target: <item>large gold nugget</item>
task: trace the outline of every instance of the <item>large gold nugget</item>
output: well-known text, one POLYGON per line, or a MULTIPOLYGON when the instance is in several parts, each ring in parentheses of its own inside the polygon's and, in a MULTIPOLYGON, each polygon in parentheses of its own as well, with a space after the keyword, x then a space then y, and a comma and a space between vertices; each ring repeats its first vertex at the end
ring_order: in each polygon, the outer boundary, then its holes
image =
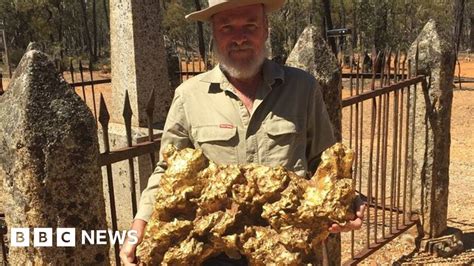
POLYGON ((242 165, 217 165, 206 158, 200 150, 186 149, 179 151, 173 146, 166 147, 164 154, 168 167, 160 181, 161 188, 156 195, 155 209, 145 231, 144 239, 138 247, 137 254, 142 265, 199 265, 207 259, 223 252, 234 259, 245 255, 251 265, 300 265, 315 262, 314 248, 329 235, 328 228, 331 223, 344 223, 354 218, 352 204, 356 195, 352 186, 351 171, 353 152, 339 142, 321 154, 322 161, 314 176, 309 181, 281 167, 271 167, 254 164, 242 165))

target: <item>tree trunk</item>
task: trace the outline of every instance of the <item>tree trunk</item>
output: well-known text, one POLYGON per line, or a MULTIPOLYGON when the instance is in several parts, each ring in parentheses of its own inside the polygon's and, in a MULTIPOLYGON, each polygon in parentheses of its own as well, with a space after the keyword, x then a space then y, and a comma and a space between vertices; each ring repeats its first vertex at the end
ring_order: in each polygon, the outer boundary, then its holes
MULTIPOLYGON (((340 18, 341 28, 346 28, 346 13, 343 0, 340 0, 340 18)), ((343 60, 344 55, 345 37, 346 36, 342 36, 339 38, 340 44, 339 42, 340 52, 342 56, 341 60, 343 60)))
POLYGON ((107 27, 108 30, 110 30, 109 25, 110 21, 109 20, 108 11, 107 0, 103 0, 103 8, 106 21, 106 23, 105 23, 107 27))
POLYGON ((456 57, 460 47, 460 45, 463 28, 463 24, 465 5, 465 0, 456 0, 453 4, 453 10, 455 17, 453 33, 453 40, 455 47, 456 57))
POLYGON ((98 43, 97 26, 97 19, 96 4, 96 0, 92 0, 92 5, 93 23, 93 52, 94 62, 97 61, 97 57, 98 51, 97 47, 98 43))
POLYGON ((344 2, 343 0, 340 0, 340 17, 341 27, 344 28, 346 27, 346 13, 345 9, 344 2))
MULTIPOLYGON (((374 16, 377 18, 375 28, 373 39, 373 44, 376 50, 376 54, 381 53, 380 59, 376 61, 375 69, 376 73, 380 73, 382 69, 383 60, 382 59, 384 54, 383 51, 387 45, 387 38, 388 16, 388 5, 386 1, 387 0, 383 0, 376 3, 374 11, 374 16)), ((391 54, 387 54, 388 58, 391 54)))
POLYGON ((357 46, 357 38, 358 31, 357 14, 359 7, 358 9, 357 1, 355 0, 353 0, 353 17, 352 36, 352 48, 356 48, 357 46))
POLYGON ((64 55, 64 51, 63 24, 62 18, 63 14, 63 10, 61 1, 58 1, 56 7, 58 11, 58 20, 57 24, 58 36, 58 42, 60 45, 60 51, 61 65, 64 55))
MULTIPOLYGON (((293 49, 297 42, 299 37, 297 31, 298 33, 298 20, 299 18, 298 13, 299 13, 297 9, 299 8, 294 8, 293 11, 294 27, 293 29, 291 50, 293 49)), ((297 4, 296 5, 297 7, 297 4)))
MULTIPOLYGON (((203 27, 203 23, 201 22, 197 22, 197 29, 199 46, 199 50, 202 60, 206 61, 206 55, 204 39, 203 27)), ((201 5, 199 0, 194 0, 195 6, 197 11, 200 10, 201 10, 201 5)))
POLYGON ((315 25, 315 20, 316 22, 315 15, 318 8, 316 2, 316 0, 312 0, 311 3, 310 21, 310 24, 315 25))
POLYGON ((471 52, 474 52, 474 13, 470 19, 470 34, 469 32, 470 38, 470 48, 471 52))
POLYGON ((84 0, 80 0, 82 15, 83 15, 84 29, 83 31, 85 36, 83 36, 86 40, 87 50, 88 48, 91 62, 91 64, 94 59, 93 55, 93 51, 91 43, 91 41, 88 24, 87 14, 86 3, 85 4, 84 0))
POLYGON ((324 26, 322 30, 323 34, 323 38, 327 39, 329 45, 334 54, 337 55, 337 48, 336 43, 334 38, 326 38, 326 32, 327 28, 329 30, 333 29, 333 25, 332 21, 331 14, 330 0, 322 0, 322 7, 323 15, 322 17, 324 26))

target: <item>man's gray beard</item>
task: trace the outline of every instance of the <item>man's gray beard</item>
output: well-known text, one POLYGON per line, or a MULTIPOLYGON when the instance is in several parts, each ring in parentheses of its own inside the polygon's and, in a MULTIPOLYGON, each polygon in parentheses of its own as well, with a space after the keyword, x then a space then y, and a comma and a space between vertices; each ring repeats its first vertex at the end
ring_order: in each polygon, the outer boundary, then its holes
POLYGON ((240 79, 248 79, 253 77, 258 74, 268 54, 268 48, 264 45, 261 50, 257 52, 255 57, 242 63, 237 63, 227 56, 227 55, 220 52, 216 44, 213 44, 213 51, 216 58, 220 65, 221 70, 233 78, 240 79))

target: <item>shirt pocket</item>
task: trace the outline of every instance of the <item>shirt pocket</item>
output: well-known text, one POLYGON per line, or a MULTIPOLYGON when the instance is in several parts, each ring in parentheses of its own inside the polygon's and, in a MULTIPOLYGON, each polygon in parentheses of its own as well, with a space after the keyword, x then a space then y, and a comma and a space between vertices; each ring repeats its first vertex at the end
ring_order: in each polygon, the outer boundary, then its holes
POLYGON ((192 128, 192 134, 195 144, 194 142, 194 147, 202 149, 207 158, 217 163, 224 164, 237 164, 237 147, 238 143, 237 132, 237 128, 222 128, 216 125, 217 126, 201 126, 192 128))
POLYGON ((291 169, 296 165, 294 165, 298 159, 299 149, 305 149, 301 146, 302 130, 302 122, 298 119, 293 119, 289 120, 282 118, 278 118, 276 119, 271 119, 266 121, 263 127, 265 131, 264 137, 265 142, 264 144, 266 156, 266 161, 272 165, 282 165, 291 169))

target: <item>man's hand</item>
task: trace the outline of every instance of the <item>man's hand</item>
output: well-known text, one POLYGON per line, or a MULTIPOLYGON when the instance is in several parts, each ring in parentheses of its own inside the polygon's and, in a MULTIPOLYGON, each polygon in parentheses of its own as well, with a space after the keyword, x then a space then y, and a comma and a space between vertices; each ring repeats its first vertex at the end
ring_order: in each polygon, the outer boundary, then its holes
POLYGON ((367 203, 362 200, 359 195, 355 200, 354 203, 354 208, 356 212, 356 218, 353 220, 348 222, 343 226, 340 225, 335 223, 330 226, 329 231, 329 232, 334 233, 347 232, 353 230, 357 230, 361 228, 365 212, 366 204, 367 203))
POLYGON ((121 246, 120 254, 120 258, 124 266, 138 265, 136 263, 136 255, 135 257, 136 248, 143 238, 145 226, 146 226, 147 222, 144 221, 139 219, 135 219, 137 220, 134 220, 130 229, 130 230, 134 230, 137 232, 138 242, 135 244, 131 244, 128 240, 128 238, 126 238, 122 247, 121 246))

